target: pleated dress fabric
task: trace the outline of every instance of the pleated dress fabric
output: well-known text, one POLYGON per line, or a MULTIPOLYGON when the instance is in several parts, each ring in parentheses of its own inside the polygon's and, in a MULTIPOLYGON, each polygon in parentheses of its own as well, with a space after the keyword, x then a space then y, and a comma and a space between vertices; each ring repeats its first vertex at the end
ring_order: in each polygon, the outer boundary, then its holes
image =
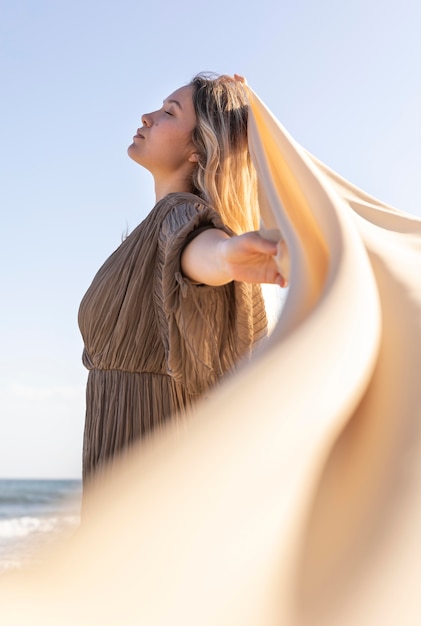
POLYGON ((193 194, 172 193, 158 202, 148 216, 122 243, 100 268, 80 305, 79 324, 84 343, 83 362, 89 371, 86 394, 86 414, 83 453, 83 473, 84 483, 98 469, 141 437, 146 436, 172 416, 180 418, 186 415, 194 403, 242 360, 250 356, 256 343, 266 335, 267 325, 264 302, 260 286, 236 282, 217 287, 193 284, 182 275, 180 265, 181 254, 186 244, 202 230, 216 227, 230 233, 214 210, 193 194))

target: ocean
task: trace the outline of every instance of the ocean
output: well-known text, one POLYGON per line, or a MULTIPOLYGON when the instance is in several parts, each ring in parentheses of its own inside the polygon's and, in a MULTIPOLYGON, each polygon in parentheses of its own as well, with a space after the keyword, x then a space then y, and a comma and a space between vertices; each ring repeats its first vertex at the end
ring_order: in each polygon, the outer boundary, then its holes
POLYGON ((57 540, 71 535, 78 527, 80 520, 80 507, 82 486, 80 480, 22 480, 0 479, 0 575, 5 572, 18 569, 28 565, 36 564, 43 547, 57 540))

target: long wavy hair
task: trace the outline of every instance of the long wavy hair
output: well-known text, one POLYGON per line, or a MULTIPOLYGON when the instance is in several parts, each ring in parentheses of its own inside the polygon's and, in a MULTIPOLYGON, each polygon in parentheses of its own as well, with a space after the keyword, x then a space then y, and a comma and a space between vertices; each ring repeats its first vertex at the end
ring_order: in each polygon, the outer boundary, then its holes
POLYGON ((195 76, 190 83, 193 88, 193 101, 197 120, 192 139, 199 157, 197 167, 194 172, 192 181, 195 193, 214 207, 220 214, 225 224, 238 234, 258 228, 257 176, 249 154, 247 134, 248 102, 247 90, 241 82, 224 75, 218 76, 202 73, 195 76))

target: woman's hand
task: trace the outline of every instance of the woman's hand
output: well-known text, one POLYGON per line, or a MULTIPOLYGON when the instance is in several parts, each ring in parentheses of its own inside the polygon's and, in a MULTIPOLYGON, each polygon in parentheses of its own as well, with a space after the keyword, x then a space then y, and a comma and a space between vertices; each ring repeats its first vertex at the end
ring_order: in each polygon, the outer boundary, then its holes
POLYGON ((247 81, 246 80, 243 76, 237 74, 233 74, 234 80, 235 80, 244 84, 247 85, 247 81))
POLYGON ((287 286, 286 277, 281 274, 279 259, 286 254, 285 246, 281 241, 275 242, 264 238, 256 232, 249 232, 242 235, 230 237, 223 231, 216 229, 209 229, 200 234, 188 244, 183 252, 181 261, 183 273, 194 282, 216 286, 228 283, 233 280, 254 283, 268 283, 277 284, 283 287, 287 286))
POLYGON ((281 275, 276 258, 281 252, 281 242, 274 242, 264 238, 256 232, 250 232, 239 236, 235 236, 220 242, 220 259, 226 272, 233 280, 256 283, 270 283, 279 285, 284 288, 287 283, 286 279, 281 275))

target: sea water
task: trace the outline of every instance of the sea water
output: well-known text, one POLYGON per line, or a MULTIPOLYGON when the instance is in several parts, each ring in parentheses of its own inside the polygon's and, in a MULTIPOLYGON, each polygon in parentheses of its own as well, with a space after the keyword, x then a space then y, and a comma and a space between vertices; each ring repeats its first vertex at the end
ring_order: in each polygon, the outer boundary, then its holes
POLYGON ((78 527, 80 520, 81 480, 0 480, 0 575, 6 571, 15 570, 35 563, 42 553, 42 548, 52 544, 52 542, 71 535, 78 527))

